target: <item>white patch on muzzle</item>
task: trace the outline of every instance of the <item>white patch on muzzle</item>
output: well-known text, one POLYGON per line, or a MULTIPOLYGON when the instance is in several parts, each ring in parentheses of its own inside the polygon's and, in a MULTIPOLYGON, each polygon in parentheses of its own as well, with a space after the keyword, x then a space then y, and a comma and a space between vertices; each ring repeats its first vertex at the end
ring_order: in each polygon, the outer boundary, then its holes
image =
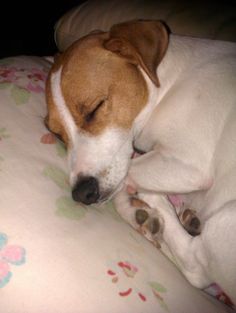
POLYGON ((81 133, 77 135, 76 144, 70 152, 69 160, 71 172, 70 173, 70 182, 72 186, 75 184, 79 176, 91 176, 96 177, 99 182, 99 188, 102 193, 106 193, 109 191, 114 191, 126 175, 128 168, 132 151, 132 137, 128 131, 125 131, 119 128, 107 128, 100 136, 92 136, 88 134, 83 134, 81 133))

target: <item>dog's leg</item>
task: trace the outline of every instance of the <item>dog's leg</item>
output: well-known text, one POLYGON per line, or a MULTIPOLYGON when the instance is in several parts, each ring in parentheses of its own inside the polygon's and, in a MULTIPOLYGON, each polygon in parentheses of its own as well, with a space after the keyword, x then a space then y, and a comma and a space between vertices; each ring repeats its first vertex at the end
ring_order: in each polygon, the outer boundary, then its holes
POLYGON ((207 260, 205 257, 205 249, 201 240, 201 236, 193 237, 183 228, 174 209, 166 196, 144 193, 140 193, 139 196, 140 200, 134 199, 123 190, 115 197, 114 201, 118 212, 128 223, 143 235, 157 247, 162 248, 163 241, 167 246, 169 251, 163 249, 162 251, 172 260, 174 259, 180 269, 190 282, 190 283, 199 288, 203 288, 209 285, 211 282, 204 269, 207 268, 207 260))
POLYGON ((147 203, 150 209, 147 211, 148 215, 146 222, 148 224, 149 214, 152 220, 156 218, 160 220, 159 221, 161 232, 159 235, 168 247, 176 262, 182 272, 192 285, 199 288, 204 288, 212 282, 208 276, 207 270, 208 266, 206 257, 207 253, 203 242, 202 241, 201 235, 196 237, 191 236, 182 226, 175 211, 171 206, 166 196, 154 194, 140 193, 139 195, 140 199, 147 203))
POLYGON ((192 157, 190 162, 186 160, 182 153, 178 157, 178 152, 176 157, 169 153, 162 153, 154 150, 132 160, 131 166, 129 172, 127 184, 139 190, 147 190, 160 193, 162 192, 166 194, 177 193, 182 193, 182 194, 194 191, 207 189, 211 187, 213 180, 209 170, 210 167, 207 161, 205 162, 197 160, 192 157))
POLYGON ((131 226, 139 232, 155 245, 156 247, 160 248, 160 244, 159 241, 161 237, 162 226, 161 217, 157 215, 157 211, 153 211, 145 202, 132 196, 127 193, 125 189, 124 189, 115 196, 114 201, 116 209, 123 219, 128 222, 131 226))

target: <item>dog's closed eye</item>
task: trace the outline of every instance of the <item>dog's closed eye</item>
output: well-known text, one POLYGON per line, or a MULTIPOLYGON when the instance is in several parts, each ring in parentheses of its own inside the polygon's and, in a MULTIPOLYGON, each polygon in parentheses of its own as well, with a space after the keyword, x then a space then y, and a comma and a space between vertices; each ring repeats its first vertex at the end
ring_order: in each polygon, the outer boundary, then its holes
POLYGON ((93 110, 85 115, 85 118, 86 122, 91 122, 94 118, 96 114, 103 104, 105 103, 106 99, 102 99, 102 100, 98 102, 98 103, 93 110))

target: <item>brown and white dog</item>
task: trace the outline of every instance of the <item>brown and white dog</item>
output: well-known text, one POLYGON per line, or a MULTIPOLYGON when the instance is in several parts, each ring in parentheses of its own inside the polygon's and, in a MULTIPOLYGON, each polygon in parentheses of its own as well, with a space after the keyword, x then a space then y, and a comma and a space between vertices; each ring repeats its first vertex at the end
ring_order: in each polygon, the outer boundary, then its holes
POLYGON ((214 282, 218 283, 236 304, 236 43, 214 41, 170 35, 160 21, 132 21, 113 26, 109 32, 100 32, 91 34, 74 43, 70 48, 57 59, 50 73, 47 84, 48 115, 45 121, 51 131, 61 136, 68 147, 70 178, 73 199, 86 204, 100 203, 114 196, 118 211, 134 227, 139 229, 142 224, 147 225, 146 237, 155 242, 160 234, 163 241, 168 247, 186 278, 195 286, 203 288, 214 282), (191 236, 182 226, 172 205, 166 196, 168 194, 181 194, 185 204, 195 209, 201 222, 201 233, 197 236, 191 236), (136 209, 132 205, 133 203, 123 187, 125 180, 130 187, 138 192, 138 197, 148 204, 136 209), (139 157, 131 160, 133 147, 146 153, 139 157))

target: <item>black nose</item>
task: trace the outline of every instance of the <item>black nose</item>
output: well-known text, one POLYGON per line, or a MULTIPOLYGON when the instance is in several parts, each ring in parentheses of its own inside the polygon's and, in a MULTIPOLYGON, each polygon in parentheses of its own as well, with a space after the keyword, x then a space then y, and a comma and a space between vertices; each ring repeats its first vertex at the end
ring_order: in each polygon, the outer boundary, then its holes
POLYGON ((80 179, 79 180, 72 191, 72 198, 76 201, 81 202, 87 205, 94 203, 98 200, 99 196, 99 188, 97 179, 93 177, 84 177, 80 179))

